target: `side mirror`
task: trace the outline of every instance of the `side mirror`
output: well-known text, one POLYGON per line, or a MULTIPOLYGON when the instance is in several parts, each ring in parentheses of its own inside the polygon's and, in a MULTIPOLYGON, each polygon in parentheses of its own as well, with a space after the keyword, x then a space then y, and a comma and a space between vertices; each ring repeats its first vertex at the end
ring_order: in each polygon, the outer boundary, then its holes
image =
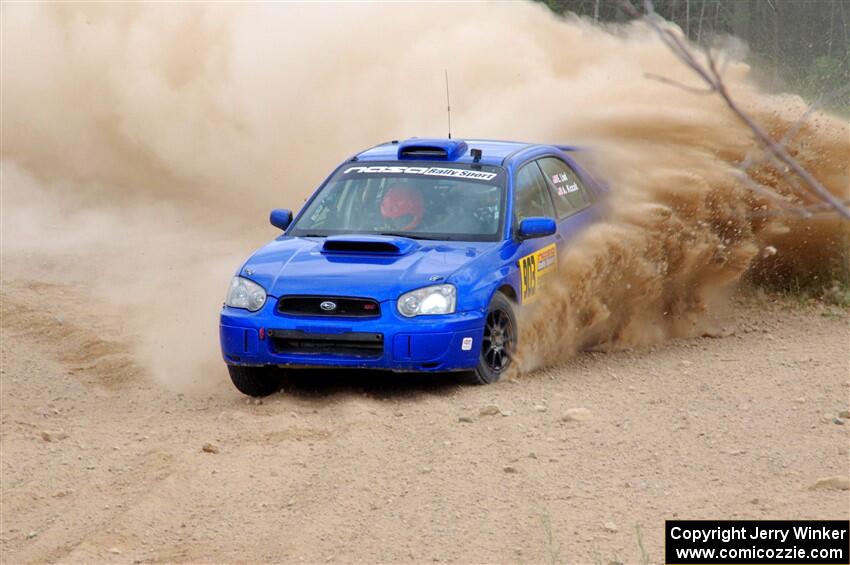
POLYGON ((557 230, 557 226, 554 219, 543 217, 530 217, 522 220, 519 227, 518 234, 521 240, 544 237, 555 234, 557 230))
POLYGON ((292 210, 285 210, 282 208, 275 208, 269 216, 269 221, 274 227, 279 228, 285 231, 292 222, 292 210))

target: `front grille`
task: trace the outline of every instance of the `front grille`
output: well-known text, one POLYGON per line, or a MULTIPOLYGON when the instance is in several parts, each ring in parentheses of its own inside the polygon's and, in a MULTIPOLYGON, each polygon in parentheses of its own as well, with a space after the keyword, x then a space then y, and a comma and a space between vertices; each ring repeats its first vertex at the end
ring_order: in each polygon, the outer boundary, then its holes
POLYGON ((376 318, 380 316, 380 304, 373 299, 344 297, 312 296, 285 296, 279 299, 277 308, 280 313, 289 315, 302 316, 348 317, 376 318))
POLYGON ((268 329, 267 333, 275 353, 290 355, 314 355, 369 358, 379 358, 383 355, 384 347, 383 333, 352 332, 340 334, 316 334, 295 330, 282 330, 268 329))

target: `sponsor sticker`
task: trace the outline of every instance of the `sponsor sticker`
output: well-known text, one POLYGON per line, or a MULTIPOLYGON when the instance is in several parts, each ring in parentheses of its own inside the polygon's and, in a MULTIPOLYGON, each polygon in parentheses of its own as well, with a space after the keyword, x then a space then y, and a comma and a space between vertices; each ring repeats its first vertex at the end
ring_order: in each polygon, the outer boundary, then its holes
POLYGON ((534 300, 541 285, 549 275, 557 270, 557 251, 556 244, 551 244, 531 254, 524 256, 517 262, 520 268, 522 303, 528 303, 534 300))
POLYGON ((578 186, 575 182, 571 184, 563 185, 557 185, 558 193, 561 196, 567 195, 566 194, 578 191, 578 186))
POLYGON ((343 174, 355 173, 362 174, 404 174, 430 176, 435 176, 485 181, 491 180, 497 176, 497 173, 455 168, 439 167, 417 167, 395 166, 382 166, 358 166, 350 167, 343 172, 343 174))
POLYGON ((473 342, 473 338, 471 337, 464 337, 462 341, 462 343, 461 347, 463 351, 468 351, 472 349, 473 342))
POLYGON ((570 193, 577 192, 579 188, 576 182, 570 183, 570 179, 567 174, 562 172, 551 176, 551 181, 556 188, 559 196, 564 196, 570 193))

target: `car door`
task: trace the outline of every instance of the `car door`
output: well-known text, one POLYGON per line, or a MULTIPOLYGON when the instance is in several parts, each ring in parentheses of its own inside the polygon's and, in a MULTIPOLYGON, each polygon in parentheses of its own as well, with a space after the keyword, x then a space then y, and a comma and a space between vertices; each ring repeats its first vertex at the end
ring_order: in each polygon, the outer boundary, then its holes
MULTIPOLYGON (((561 236, 555 235, 519 241, 515 256, 519 272, 520 301, 524 304, 531 302, 539 296, 539 292, 547 277, 551 276, 557 269, 557 252, 556 239, 561 236)), ((546 217, 556 219, 556 214, 546 181, 539 166, 534 160, 517 169, 514 181, 514 194, 512 228, 514 238, 518 240, 519 225, 523 219, 531 217, 546 217)))
POLYGON ((562 242, 567 241, 594 220, 594 212, 593 208, 594 196, 572 167, 563 160, 554 156, 538 158, 537 162, 545 178, 548 190, 554 203, 558 224, 557 241, 562 242))

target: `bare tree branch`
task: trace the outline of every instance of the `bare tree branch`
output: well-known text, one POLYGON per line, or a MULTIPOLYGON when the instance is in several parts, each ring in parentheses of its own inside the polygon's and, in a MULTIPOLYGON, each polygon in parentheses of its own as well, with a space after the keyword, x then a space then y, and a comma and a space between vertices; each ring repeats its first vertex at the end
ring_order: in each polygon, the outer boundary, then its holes
MULTIPOLYGON (((828 93, 819 97, 816 101, 809 105, 805 112, 796 120, 779 141, 779 144, 784 146, 798 133, 802 126, 811 114, 819 108, 835 99, 840 95, 850 90, 850 85, 844 85, 828 93)), ((790 170, 788 167, 780 163, 776 157, 766 152, 766 156, 759 159, 755 159, 753 151, 749 151, 742 163, 737 167, 747 175, 752 167, 761 165, 765 160, 769 160, 772 164, 783 176, 790 186, 791 185, 798 194, 807 194, 807 191, 799 185, 798 180, 789 174, 790 170)))
POLYGON ((717 79, 718 92, 730 108, 756 135, 757 140, 765 146, 771 154, 787 165, 802 181, 824 201, 829 203, 844 218, 850 220, 850 210, 835 196, 827 189, 806 169, 801 165, 789 154, 784 146, 772 140, 767 132, 747 114, 743 112, 731 98, 725 86, 716 73, 713 59, 709 59, 712 71, 717 79))
POLYGON ((689 86, 669 78, 651 73, 645 73, 644 76, 649 79, 664 83, 695 94, 704 95, 713 94, 715 90, 708 88, 700 88, 689 86))
MULTIPOLYGON (((836 98, 840 95, 850 90, 850 85, 846 85, 832 91, 822 96, 808 107, 804 113, 796 120, 779 141, 780 145, 784 146, 798 133, 802 126, 811 114, 818 108, 836 98)), ((772 154, 767 153, 768 158, 773 164, 775 169, 779 171, 796 192, 801 194, 805 194, 805 190, 800 186, 796 178, 790 175, 788 167, 783 166, 772 154)), ((745 171, 751 167, 759 164, 765 159, 754 160, 750 151, 741 167, 745 171)), ((815 206, 828 206, 828 203, 815 206)))
MULTIPOLYGON (((792 186, 803 195, 825 204, 846 220, 850 220, 850 207, 826 188, 786 150, 784 138, 781 142, 774 141, 765 129, 749 115, 741 109, 732 97, 722 79, 722 72, 718 70, 717 64, 710 50, 705 50, 704 54, 708 67, 697 59, 693 51, 681 37, 660 23, 662 19, 656 14, 651 0, 644 0, 646 15, 645 21, 653 29, 664 44, 686 65, 706 83, 708 90, 699 92, 716 92, 735 116, 747 126, 774 165, 792 186), (790 172, 802 182, 802 186, 794 179, 792 183, 790 172)), ((622 9, 632 17, 641 18, 642 16, 629 0, 621 0, 622 9)), ((670 79, 652 76, 651 78, 689 90, 693 89, 670 79)))
POLYGON ((777 157, 770 152, 765 152, 763 158, 755 162, 748 156, 741 165, 748 163, 746 169, 750 169, 753 165, 760 164, 765 160, 769 161, 774 170, 781 174, 788 185, 792 188, 794 192, 805 199, 806 197, 811 198, 811 192, 801 185, 797 178, 792 175, 789 167, 781 162, 777 157))
POLYGON ((816 101, 812 103, 785 134, 779 142, 780 144, 785 145, 797 134, 807 119, 818 109, 838 98, 840 95, 850 93, 850 85, 844 85, 819 97, 816 101))
POLYGON ((805 207, 795 205, 783 198, 772 189, 754 181, 746 172, 740 170, 736 175, 743 183, 745 187, 756 194, 767 198, 786 212, 793 213, 802 217, 811 217, 811 213, 808 212, 805 207))

